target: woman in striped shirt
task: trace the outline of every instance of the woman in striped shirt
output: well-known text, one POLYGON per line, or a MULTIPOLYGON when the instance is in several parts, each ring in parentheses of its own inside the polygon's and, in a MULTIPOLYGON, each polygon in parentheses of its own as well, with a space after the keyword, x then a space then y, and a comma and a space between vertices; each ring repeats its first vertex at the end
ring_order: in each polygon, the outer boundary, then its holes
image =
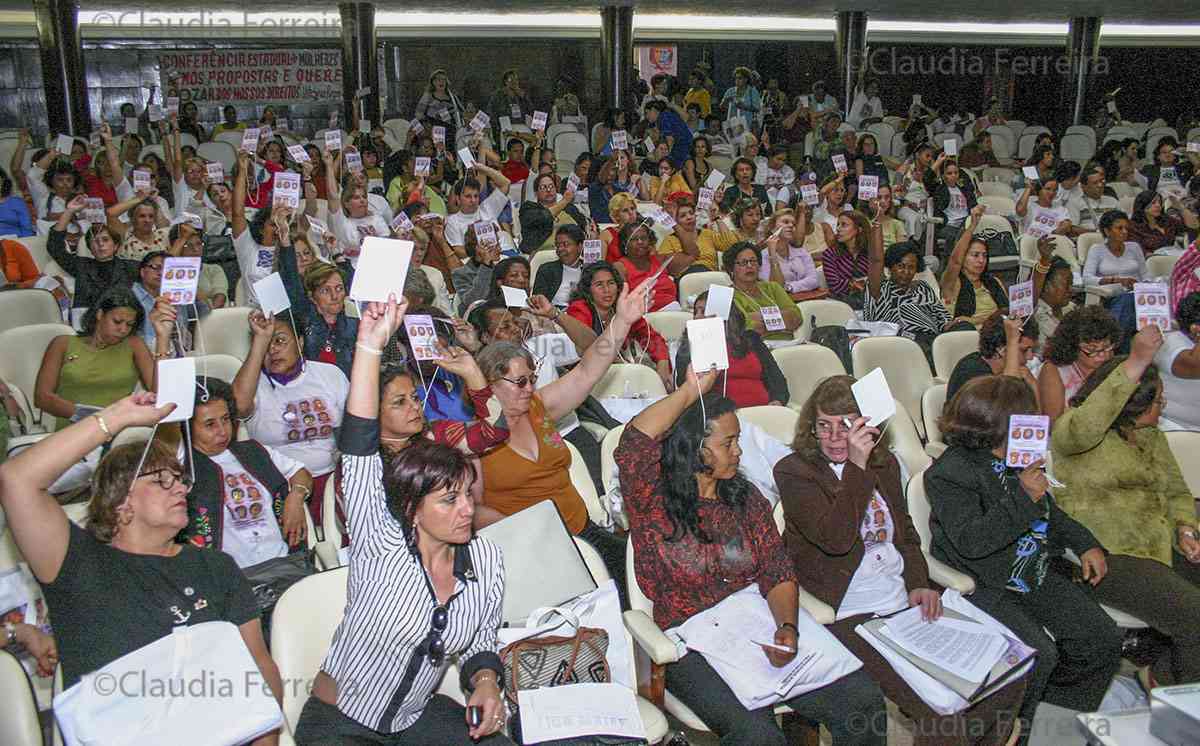
POLYGON ((386 305, 373 302, 362 314, 348 400, 340 437, 349 523, 353 531, 346 610, 295 730, 297 744, 371 743, 510 744, 503 734, 502 665, 495 649, 505 582, 499 547, 473 535, 474 502, 468 493, 475 474, 463 452, 437 443, 414 442, 389 461, 386 471, 379 453, 379 360, 384 346, 399 327, 408 304, 397 305, 394 298, 386 305), (470 726, 466 710, 444 695, 435 694, 450 656, 456 656, 468 707, 480 707, 479 724, 470 726))

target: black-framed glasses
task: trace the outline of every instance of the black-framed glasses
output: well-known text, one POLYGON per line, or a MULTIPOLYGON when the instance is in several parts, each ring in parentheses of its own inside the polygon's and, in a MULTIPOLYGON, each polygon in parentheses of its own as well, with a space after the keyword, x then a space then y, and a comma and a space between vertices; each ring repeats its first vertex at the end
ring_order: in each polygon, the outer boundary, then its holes
POLYGON ((519 388, 523 388, 529 385, 533 385, 535 382, 535 377, 526 375, 516 379, 512 379, 502 376, 501 375, 500 380, 503 380, 519 388))
POLYGON ((161 468, 150 472, 139 474, 137 478, 147 477, 152 478, 163 490, 169 490, 173 488, 177 482, 183 484, 185 488, 190 489, 193 484, 191 477, 167 468, 161 468))
POLYGON ((431 628, 427 638, 426 650, 431 665, 439 668, 445 657, 445 645, 442 635, 448 624, 448 608, 443 605, 438 605, 433 610, 430 624, 431 628))

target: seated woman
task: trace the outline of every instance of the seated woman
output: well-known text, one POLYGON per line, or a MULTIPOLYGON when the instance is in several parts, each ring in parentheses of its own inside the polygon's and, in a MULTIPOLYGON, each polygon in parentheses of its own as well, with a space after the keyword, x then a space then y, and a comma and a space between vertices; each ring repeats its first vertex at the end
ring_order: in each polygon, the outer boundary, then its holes
POLYGON ((1151 281, 1143 252, 1138 243, 1130 239, 1131 223, 1123 211, 1111 210, 1100 218, 1099 225, 1105 241, 1092 246, 1087 255, 1082 271, 1084 286, 1118 285, 1124 288, 1116 297, 1103 298, 1102 303, 1116 318, 1122 329, 1131 335, 1136 331, 1136 313, 1133 292, 1134 283, 1151 281))
POLYGON ((796 213, 787 208, 774 211, 767 224, 768 241, 760 256, 759 278, 780 284, 791 294, 809 292, 820 288, 820 280, 810 251, 803 246, 796 246, 797 230, 804 231, 808 225, 797 225, 796 213))
MULTIPOLYGON (((614 456, 619 469, 625 508, 629 516, 638 587, 654 603, 654 622, 665 631, 674 628, 753 583, 765 597, 777 627, 773 640, 778 645, 801 651, 805 642, 797 639, 798 581, 771 517, 770 504, 739 470, 739 425, 733 402, 709 392, 718 377, 714 370, 698 376, 688 367, 686 382, 666 398, 652 405, 628 422, 614 456)), ((701 653, 691 651, 665 668, 666 688, 719 736, 722 744, 787 744, 770 707, 748 711, 701 653)), ((885 722, 883 697, 866 672, 859 670, 819 689, 783 702, 805 719, 819 721, 829 729, 834 744, 885 744, 886 729, 854 725, 885 722)), ((763 647, 764 653, 773 666, 784 667, 796 654, 763 647)))
POLYGON ((789 201, 788 206, 794 216, 796 225, 793 231, 794 241, 797 241, 799 246, 809 253, 815 264, 820 264, 823 260, 823 253, 831 246, 829 242, 834 233, 823 223, 817 223, 813 217, 813 206, 803 201, 802 195, 796 194, 789 201))
POLYGON ((847 200, 847 189, 845 185, 846 172, 838 172, 827 177, 820 191, 820 204, 813 210, 813 221, 826 232, 827 239, 831 244, 839 229, 839 219, 843 213, 849 212, 853 209, 847 200))
POLYGON ((822 269, 832 298, 846 303, 856 310, 863 308, 868 275, 870 269, 869 246, 872 229, 868 217, 857 211, 851 211, 837 216, 836 243, 822 255, 822 269))
POLYGON ((474 522, 479 529, 548 498, 554 501, 569 532, 595 547, 615 581, 621 597, 625 599, 625 541, 590 521, 587 507, 571 482, 569 471, 571 456, 557 429, 557 421, 580 406, 614 361, 616 353, 635 322, 642 321, 649 288, 644 285, 631 291, 622 287, 605 334, 610 335, 609 343, 591 345, 574 368, 553 382, 535 391, 536 365, 528 350, 509 342, 494 341, 478 354, 479 365, 501 406, 510 434, 507 444, 481 456, 484 479, 484 498, 476 507, 474 522))
POLYGON ((299 269, 298 260, 299 248, 292 246, 291 227, 286 224, 277 232, 276 254, 279 259, 279 274, 288 295, 293 316, 304 328, 304 358, 334 364, 345 374, 349 374, 357 333, 358 319, 348 316, 345 311, 346 284, 342 275, 335 265, 320 261, 312 261, 302 275, 299 269))
MULTIPOLYGON (((1194 240, 1177 260, 1171 272, 1169 284, 1171 313, 1176 315, 1180 303, 1185 297, 1200 290, 1200 244, 1200 240, 1194 240)), ((1200 190, 1200 179, 1194 184, 1200 190)))
POLYGON ((1160 328, 1150 323, 1134 337, 1130 356, 1110 359, 1089 376, 1053 428, 1051 440, 1055 473, 1066 485, 1055 493, 1064 510, 1094 533, 1107 551, 1108 572, 1092 592, 1099 602, 1134 615, 1171 639, 1170 684, 1200 682, 1200 628, 1194 622, 1200 615, 1200 545, 1194 500, 1166 439, 1157 426, 1164 402, 1163 383, 1152 361, 1164 338, 1160 328))
POLYGON ((997 310, 1007 312, 1009 304, 1007 291, 1003 283, 989 272, 989 250, 986 243, 973 235, 984 212, 984 207, 978 205, 971 209, 969 217, 958 234, 941 279, 941 293, 943 302, 953 317, 952 327, 964 322, 977 330, 997 310))
POLYGON ((303 464, 313 478, 312 495, 307 496, 314 523, 320 524, 325 481, 334 468, 335 432, 341 425, 348 384, 346 376, 336 365, 302 358, 300 343, 306 331, 287 310, 269 319, 259 311, 252 311, 249 317, 251 347, 233 382, 236 410, 243 419, 251 438, 303 464))
POLYGON ((934 338, 951 327, 954 322, 945 306, 928 283, 916 278, 917 273, 924 271, 923 252, 920 246, 910 241, 894 244, 884 253, 882 228, 883 216, 882 207, 876 204, 876 220, 872 223, 867 290, 862 317, 868 321, 884 321, 900 325, 900 335, 911 338, 920 345, 932 365, 932 346, 934 338), (888 270, 888 278, 884 277, 884 268, 888 270))
POLYGON ((553 236, 557 261, 544 262, 540 265, 533 283, 532 294, 547 297, 555 307, 566 309, 579 282, 584 264, 582 260, 583 243, 587 237, 583 230, 573 223, 558 227, 553 236))
POLYGON ((672 310, 679 310, 677 285, 669 272, 663 271, 663 260, 654 253, 654 239, 648 220, 622 227, 619 236, 620 248, 622 256, 613 265, 627 284, 636 288, 643 280, 653 277, 657 272, 657 277, 650 291, 650 305, 647 311, 672 310))
MULTIPOLYGON (((615 319, 618 312, 618 301, 627 285, 622 276, 614 267, 606 262, 595 262, 584 267, 572 301, 566 309, 566 313, 580 322, 598 336, 604 334, 615 319)), ((633 321, 618 354, 621 363, 645 363, 654 367, 668 391, 673 387, 668 346, 664 338, 640 317, 633 321)))
POLYGON ((764 185, 754 183, 757 167, 752 159, 744 156, 736 159, 732 165, 733 184, 729 185, 721 202, 722 209, 731 210, 740 200, 748 199, 760 208, 760 214, 770 214, 774 206, 764 185))
MULTIPOLYGON (((362 240, 369 236, 389 237, 391 233, 387 217, 373 210, 368 196, 369 189, 348 176, 344 189, 337 177, 338 172, 331 154, 324 152, 323 158, 327 175, 327 190, 329 206, 329 228, 338 238, 340 251, 356 265, 362 240)), ((347 151, 353 152, 352 146, 342 152, 343 160, 347 151)))
POLYGON ((1110 313, 1099 305, 1084 306, 1068 313, 1045 343, 1045 363, 1038 372, 1038 395, 1042 413, 1049 416, 1052 424, 1064 411, 1068 402, 1092 373, 1111 358, 1124 336, 1122 330, 1110 313))
POLYGON ((684 177, 684 173, 674 167, 669 157, 663 157, 657 160, 657 175, 648 178, 648 187, 644 189, 651 201, 663 207, 671 195, 679 193, 691 194, 693 191, 684 177))
POLYGON ((1194 235, 1200 227, 1200 220, 1194 212, 1186 207, 1176 193, 1166 197, 1160 193, 1149 191, 1142 191, 1135 199, 1128 228, 1128 240, 1138 245, 1147 257, 1158 249, 1173 246, 1178 236, 1194 235), (1169 201, 1173 209, 1170 215, 1164 206, 1169 201))
MULTIPOLYGON (((1185 160, 1180 160, 1176 153, 1180 145, 1176 139, 1168 135, 1159 140, 1151 157, 1153 161, 1140 169, 1135 183, 1141 182, 1146 189, 1152 192, 1169 192, 1179 190, 1187 186, 1200 166, 1200 158, 1193 153, 1187 151, 1185 160)), ((1132 149, 1136 154, 1138 144, 1135 140, 1132 149)))
POLYGON ((527 202, 522 205, 519 212, 522 231, 522 239, 519 249, 526 253, 555 248, 555 228, 566 225, 578 225, 581 220, 586 224, 586 219, 574 206, 574 192, 568 189, 560 196, 556 189, 556 176, 552 173, 545 173, 537 176, 534 180, 536 202, 527 202))
POLYGON ((878 191, 879 217, 876 222, 882 226, 884 246, 885 250, 895 244, 907 241, 909 237, 905 222, 896 217, 896 213, 893 188, 881 183, 878 191))
MULTIPOLYGON (((608 212, 614 225, 605 228, 598 233, 604 247, 604 260, 614 264, 621 256, 619 233, 627 226, 638 222, 642 219, 637 210, 637 205, 635 199, 627 193, 621 192, 613 195, 608 204, 608 212)), ((593 211, 590 216, 595 223, 608 222, 600 217, 593 211)))
POLYGON ((712 166, 707 159, 711 152, 711 144, 706 136, 700 135, 693 136, 691 147, 691 156, 684 164, 683 172, 690 191, 695 193, 704 186, 712 170, 712 166))
POLYGON ((352 593, 295 729, 295 740, 300 746, 364 741, 511 744, 499 731, 504 726, 503 668, 497 653, 496 634, 500 625, 504 580, 501 553, 493 543, 473 535, 474 502, 468 492, 476 475, 464 453, 439 443, 415 442, 386 460, 381 454, 379 354, 401 325, 404 311, 393 300, 388 304, 371 303, 361 315, 359 340, 367 349, 355 354, 345 424, 339 435, 346 510, 353 537, 349 550, 351 572, 356 578, 369 577, 379 592, 352 593), (469 725, 466 708, 435 692, 450 657, 456 655, 467 706, 482 708, 479 725, 469 725), (358 683, 372 681, 365 691, 358 683))
POLYGON ((933 203, 935 216, 946 221, 938 230, 937 235, 949 245, 953 244, 966 229, 968 217, 972 216, 977 205, 976 189, 972 180, 966 171, 961 169, 954 160, 947 161, 947 156, 943 152, 926 172, 924 185, 933 203))
POLYGON ((1021 219, 1021 233, 1040 236, 1052 234, 1071 236, 1073 231, 1069 212, 1066 207, 1056 201, 1060 183, 1052 177, 1047 179, 1035 181, 1026 180, 1024 190, 1016 202, 1016 213, 1021 219))
MULTIPOLYGON (((731 306, 724 326, 727 351, 730 367, 718 375, 722 395, 735 403, 738 408, 766 405, 787 405, 789 395, 786 379, 770 351, 756 332, 747 330, 744 317, 736 306, 731 306)), ((691 361, 689 341, 685 330, 675 359, 676 385, 682 385, 686 379, 686 372, 691 361)), ((705 318, 708 292, 699 294, 693 306, 693 319, 705 318)))
POLYGON ((744 315, 746 328, 759 334, 766 341, 787 344, 794 342, 794 333, 803 323, 803 318, 798 307, 783 286, 776 282, 758 280, 761 271, 758 246, 749 242, 738 242, 723 253, 723 267, 730 277, 735 291, 733 303, 744 315))
MULTIPOLYGON (((716 197, 709 209, 709 227, 698 229, 698 212, 691 194, 680 194, 668 206, 674 205, 674 216, 676 224, 672 232, 662 240, 657 249, 658 258, 669 263, 668 273, 677 278, 696 271, 717 271, 718 246, 727 246, 736 241, 736 234, 727 230, 722 223, 718 205, 719 201, 716 197), (727 242, 723 235, 730 237, 727 242)), ((720 187, 715 194, 722 193, 720 187)))
POLYGON ((0 167, 0 235, 14 235, 20 237, 31 236, 35 234, 35 229, 26 203, 22 195, 14 192, 14 180, 0 167))
POLYGON ((1178 328, 1165 334, 1164 344, 1154 358, 1162 379, 1165 403, 1159 429, 1200 431, 1200 343, 1200 290, 1187 296, 1179 303, 1175 316, 1178 328))
POLYGON ((156 251, 167 251, 170 247, 168 236, 170 221, 156 200, 157 190, 153 189, 149 192, 140 192, 106 209, 107 226, 119 243, 118 254, 123 259, 138 261, 147 254, 156 251), (119 216, 128 214, 128 223, 120 221, 119 216))
POLYGON ((1073 269, 1063 258, 1049 255, 1054 245, 1047 239, 1041 239, 1038 243, 1040 258, 1033 272, 1034 287, 1033 292, 1037 302, 1034 314, 1034 318, 1041 332, 1041 341, 1037 347, 1037 351, 1040 355, 1044 350, 1044 344, 1054 333, 1063 319, 1078 307, 1072 300, 1073 269))
MULTIPOLYGON (((139 382, 147 390, 154 390, 156 371, 155 358, 136 332, 142 327, 145 311, 127 287, 114 287, 105 292, 83 316, 78 334, 59 336, 52 340, 44 353, 35 384, 34 406, 56 417, 55 430, 59 430, 129 395, 139 382)), ((159 352, 166 353, 169 348, 172 321, 155 316, 159 352)), ((11 350, 6 354, 20 354, 11 350)))
POLYGON ((977 587, 970 600, 1039 652, 1019 712, 1027 733, 1038 703, 1044 701, 1076 711, 1096 711, 1120 663, 1122 633, 1084 587, 1053 567, 1051 560, 1070 548, 1082 562, 1081 578, 1095 587, 1106 575, 1105 550, 1089 530, 1066 514, 1050 493, 1041 460, 1019 470, 1004 464, 1010 415, 1037 413, 1036 398, 1026 383, 1007 376, 988 376, 969 381, 948 404, 942 420, 943 437, 949 447, 924 473, 924 484, 931 508, 931 556, 974 578, 977 587))
POLYGON ((1037 393, 1038 384, 1027 366, 1040 337, 1040 332, 1036 319, 1030 319, 1023 322, 1019 319, 1010 319, 997 312, 984 323, 979 332, 978 349, 961 358, 954 367, 948 382, 946 392, 946 401, 953 399, 959 389, 974 378, 992 375, 1005 375, 1023 379, 1037 393))
MULTIPOLYGON (((70 467, 128 427, 153 427, 173 409, 171 405, 155 408, 153 393, 141 393, 118 400, 95 414, 41 440, 0 466, 0 503, 13 536, 45 595, 63 670, 63 687, 72 688, 82 677, 171 634, 181 626, 220 621, 235 624, 258 669, 245 674, 263 677, 278 699, 283 691, 278 671, 267 650, 252 589, 233 559, 224 553, 203 551, 175 540, 188 521, 186 497, 190 481, 183 466, 163 447, 142 441, 115 446, 101 461, 94 478, 86 530, 73 523, 47 489, 70 467), (185 586, 191 590, 186 611, 177 604, 185 586)), ((252 742, 257 746, 277 743, 277 733, 268 734, 252 742)))
POLYGON ((189 459, 195 476, 188 498, 189 526, 182 534, 186 541, 200 548, 212 548, 230 554, 240 568, 246 569, 306 547, 305 502, 312 492, 312 476, 302 464, 277 450, 253 440, 236 441, 238 412, 232 387, 219 378, 197 377, 193 417, 188 422, 190 445, 189 459))
POLYGON ((794 453, 775 464, 774 473, 785 515, 784 543, 803 587, 836 610, 837 621, 827 629, 862 661, 866 671, 907 716, 917 721, 915 744, 963 743, 998 744, 1018 725, 1012 721, 1025 689, 1024 682, 1012 683, 958 715, 940 715, 932 710, 854 628, 876 614, 887 615, 911 606, 921 606, 924 619, 935 619, 941 615, 941 594, 932 588, 918 533, 906 508, 901 470, 895 456, 878 444, 879 428, 869 427, 860 413, 850 386, 855 382, 852 376, 834 376, 819 383, 800 413, 792 446, 794 453))

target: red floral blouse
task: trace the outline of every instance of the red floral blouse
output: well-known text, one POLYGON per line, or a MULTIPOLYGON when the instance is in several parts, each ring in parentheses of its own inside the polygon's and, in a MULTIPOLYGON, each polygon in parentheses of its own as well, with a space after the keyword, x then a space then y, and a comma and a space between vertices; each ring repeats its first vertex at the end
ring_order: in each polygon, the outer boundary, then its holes
POLYGON ((654 604, 653 619, 662 630, 674 627, 755 582, 765 597, 779 583, 796 581, 796 575, 773 520, 770 503, 754 488, 740 511, 718 501, 700 500, 700 526, 713 541, 705 545, 690 533, 676 541, 669 541, 672 531, 660 485, 662 440, 655 440, 630 425, 626 427, 614 455, 618 465, 625 510, 628 516, 635 555, 635 571, 640 589, 654 604))

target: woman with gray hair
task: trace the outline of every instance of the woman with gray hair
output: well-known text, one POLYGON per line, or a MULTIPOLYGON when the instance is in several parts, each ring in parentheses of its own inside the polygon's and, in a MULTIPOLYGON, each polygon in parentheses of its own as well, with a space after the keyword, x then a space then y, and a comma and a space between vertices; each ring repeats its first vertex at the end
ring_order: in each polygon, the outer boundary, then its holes
POLYGON ((511 435, 506 444, 480 457, 484 475, 483 502, 475 507, 474 522, 478 529, 549 498, 554 501, 568 530, 593 546, 602 557, 625 602, 625 542, 592 522, 582 498, 571 482, 569 473, 571 455, 558 432, 556 421, 578 407, 611 365, 631 326, 646 313, 649 286, 644 282, 632 290, 625 286, 618 297, 614 317, 597 341, 588 348, 578 365, 561 378, 535 391, 537 365, 528 350, 509 342, 496 342, 485 347, 477 356, 478 364, 500 404, 511 435))

